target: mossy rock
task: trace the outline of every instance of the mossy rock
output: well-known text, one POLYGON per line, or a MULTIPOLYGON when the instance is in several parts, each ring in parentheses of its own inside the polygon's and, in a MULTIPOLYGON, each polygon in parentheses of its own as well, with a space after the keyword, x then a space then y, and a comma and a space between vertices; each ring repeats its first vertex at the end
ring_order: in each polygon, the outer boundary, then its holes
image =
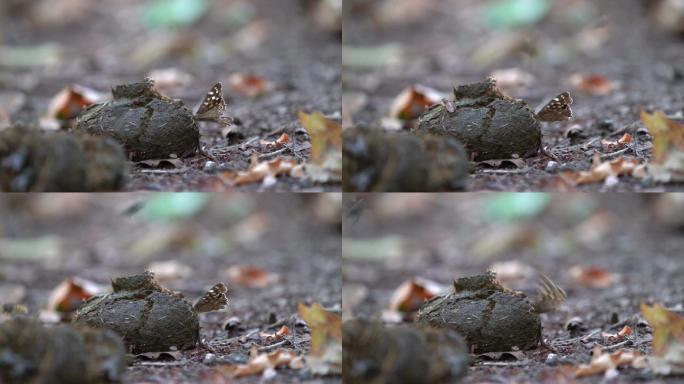
POLYGON ((456 140, 428 135, 417 135, 406 132, 386 132, 366 127, 347 128, 343 133, 343 190, 351 192, 410 192, 452 190, 463 190, 466 186, 470 168, 465 148, 456 140))
POLYGON ((416 323, 455 330, 465 337, 468 343, 476 353, 511 351, 515 349, 523 350, 537 347, 541 340, 541 322, 532 302, 523 294, 506 290, 496 281, 494 273, 462 278, 455 281, 453 291, 434 298, 425 303, 417 314, 416 323))
POLYGON ((190 349, 196 346, 199 339, 199 320, 192 304, 181 294, 163 288, 155 281, 152 273, 147 272, 143 274, 115 279, 112 283, 113 292, 91 298, 80 307, 73 321, 93 327, 110 329, 119 334, 134 353, 190 349))
POLYGON ((389 383, 410 384, 456 383, 466 374, 469 364, 469 356, 467 347, 462 337, 452 330, 409 325, 387 326, 375 321, 365 320, 350 320, 343 323, 343 382, 348 383, 389 383))
POLYGON ((436 104, 424 112, 419 118, 417 132, 424 132, 446 137, 452 137, 463 143, 477 161, 496 159, 508 159, 516 156, 529 157, 538 154, 541 144, 541 122, 525 101, 504 96, 497 88, 494 81, 490 79, 484 82, 460 86, 454 89, 454 101, 444 104, 436 104))
POLYGON ((76 384, 119 382, 126 365, 125 360, 126 349, 120 337, 112 331, 67 325, 43 326, 39 320, 22 317, 18 317, 0 324, 0 381, 7 384, 18 383, 76 384))
POLYGON ((15 126, 0 132, 0 190, 11 192, 79 192, 112 191, 123 188, 126 184, 128 173, 127 159, 120 145, 112 139, 82 134, 71 134, 64 132, 48 132, 29 126, 15 126))
POLYGON ((90 134, 111 137, 121 143, 133 161, 167 158, 172 156, 185 157, 195 154, 199 146, 199 129, 192 112, 182 101, 175 101, 161 95, 154 87, 153 81, 147 80, 142 82, 117 86, 112 90, 113 100, 91 106, 81 113, 77 120, 76 129, 90 134))

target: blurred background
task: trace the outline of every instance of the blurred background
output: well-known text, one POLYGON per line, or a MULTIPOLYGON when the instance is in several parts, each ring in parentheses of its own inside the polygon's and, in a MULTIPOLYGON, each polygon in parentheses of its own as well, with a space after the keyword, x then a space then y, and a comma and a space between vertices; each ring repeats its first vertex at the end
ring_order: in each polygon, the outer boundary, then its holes
POLYGON ((390 114, 393 100, 405 88, 417 83, 447 94, 454 85, 482 80, 491 74, 508 95, 529 100, 532 106, 569 89, 575 100, 576 123, 591 125, 608 119, 618 126, 636 121, 640 108, 656 108, 681 117, 684 106, 684 94, 681 90, 684 77, 684 3, 680 0, 573 0, 567 1, 545 0, 380 0, 376 1, 346 0, 344 9, 343 24, 344 106, 347 123, 376 123, 390 114))
POLYGON ((31 313, 39 314, 47 321, 67 319, 84 297, 109 290, 110 279, 152 270, 163 286, 182 292, 193 301, 217 282, 224 281, 229 288, 230 305, 227 312, 209 314, 211 323, 221 323, 231 316, 238 316, 245 325, 267 323, 271 319, 296 313, 298 303, 317 302, 329 308, 339 307, 341 287, 340 272, 340 194, 254 196, 243 194, 159 194, 151 195, 130 193, 122 195, 67 194, 41 195, 4 195, 0 199, 0 304, 17 303, 26 305, 31 313), (70 286, 68 294, 58 288, 65 283, 70 286))
MULTIPOLYGON (((588 327, 605 322, 614 311, 621 320, 637 312, 641 301, 658 301, 684 310, 684 288, 679 282, 684 269, 681 250, 684 245, 684 194, 647 195, 627 194, 616 195, 519 193, 471 194, 428 194, 344 195, 343 274, 343 300, 345 317, 368 316, 394 321, 408 315, 399 311, 402 284, 413 280, 428 295, 449 289, 454 278, 485 273, 489 269, 496 271, 501 282, 507 287, 532 294, 536 291, 539 273, 544 273, 567 292, 568 300, 560 314, 551 317, 550 328, 559 332, 568 317, 580 316, 588 327)), ((416 307, 426 298, 414 297, 416 307)))

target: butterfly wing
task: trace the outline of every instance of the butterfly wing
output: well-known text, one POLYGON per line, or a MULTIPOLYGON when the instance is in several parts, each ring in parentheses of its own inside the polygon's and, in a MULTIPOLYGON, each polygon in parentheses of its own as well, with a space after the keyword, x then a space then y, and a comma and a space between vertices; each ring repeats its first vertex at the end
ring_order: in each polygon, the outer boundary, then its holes
POLYGON ((200 313, 204 312, 208 312, 216 310, 220 310, 226 306, 228 302, 227 294, 227 287, 223 283, 219 283, 215 285, 208 291, 195 303, 194 308, 196 312, 200 313))
POLYGON ((545 275, 541 274, 538 289, 538 295, 535 304, 535 311, 538 313, 544 313, 556 310, 567 297, 567 296, 564 290, 558 286, 545 275))
POLYGON ((221 83, 216 83, 205 96, 196 113, 195 116, 198 120, 218 120, 226 109, 226 104, 223 95, 222 87, 221 83))
POLYGON ((537 114, 538 118, 543 121, 551 122, 568 120, 573 116, 572 111, 570 106, 573 102, 573 100, 568 92, 563 92, 544 105, 537 114))

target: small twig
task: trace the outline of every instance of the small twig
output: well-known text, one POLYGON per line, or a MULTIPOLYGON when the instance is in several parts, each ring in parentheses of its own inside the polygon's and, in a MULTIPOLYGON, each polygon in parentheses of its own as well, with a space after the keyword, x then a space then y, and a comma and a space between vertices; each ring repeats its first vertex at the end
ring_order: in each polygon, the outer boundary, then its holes
POLYGON ((475 365, 490 366, 520 366, 525 365, 528 363, 524 361, 514 361, 512 362, 485 362, 475 363, 475 365))
POLYGON ((600 158, 603 160, 609 159, 620 155, 633 149, 630 147, 626 147, 622 149, 611 153, 601 155, 600 158))
POLYGON ((275 151, 259 155, 258 158, 261 159, 268 158, 277 155, 281 154, 287 150, 290 150, 290 148, 286 147, 284 147, 280 149, 275 151))
POLYGON ((283 345, 289 342, 290 341, 286 339, 277 343, 266 346, 260 347, 259 346, 258 351, 266 351, 283 345))
POLYGON ((179 366, 187 364, 184 362, 179 362, 181 361, 176 362, 172 361, 173 362, 141 362, 137 363, 138 365, 147 366, 179 366))
POLYGON ((615 349, 617 349, 622 346, 629 344, 633 344, 632 340, 627 339, 619 343, 608 346, 602 347, 602 350, 607 351, 615 349))

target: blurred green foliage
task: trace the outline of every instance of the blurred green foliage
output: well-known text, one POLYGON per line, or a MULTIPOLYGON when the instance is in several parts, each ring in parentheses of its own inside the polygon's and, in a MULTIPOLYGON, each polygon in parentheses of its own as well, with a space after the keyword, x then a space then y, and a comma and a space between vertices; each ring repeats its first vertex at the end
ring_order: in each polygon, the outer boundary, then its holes
POLYGON ((498 28, 507 28, 533 24, 538 22, 547 14, 551 7, 551 0, 499 0, 490 5, 486 10, 484 14, 485 22, 489 27, 498 28))
POLYGON ((147 5, 142 15, 144 26, 151 28, 165 28, 191 25, 198 21, 207 11, 209 4, 206 0, 156 0, 147 5))
POLYGON ((194 216, 204 209, 208 203, 211 195, 204 193, 160 193, 155 195, 146 201, 140 212, 146 218, 152 220, 167 220, 188 218, 194 216))
POLYGON ((512 220, 533 217, 540 213, 548 205, 552 198, 552 194, 542 193, 500 193, 488 199, 485 205, 485 209, 484 214, 487 219, 496 221, 501 220, 512 220))

